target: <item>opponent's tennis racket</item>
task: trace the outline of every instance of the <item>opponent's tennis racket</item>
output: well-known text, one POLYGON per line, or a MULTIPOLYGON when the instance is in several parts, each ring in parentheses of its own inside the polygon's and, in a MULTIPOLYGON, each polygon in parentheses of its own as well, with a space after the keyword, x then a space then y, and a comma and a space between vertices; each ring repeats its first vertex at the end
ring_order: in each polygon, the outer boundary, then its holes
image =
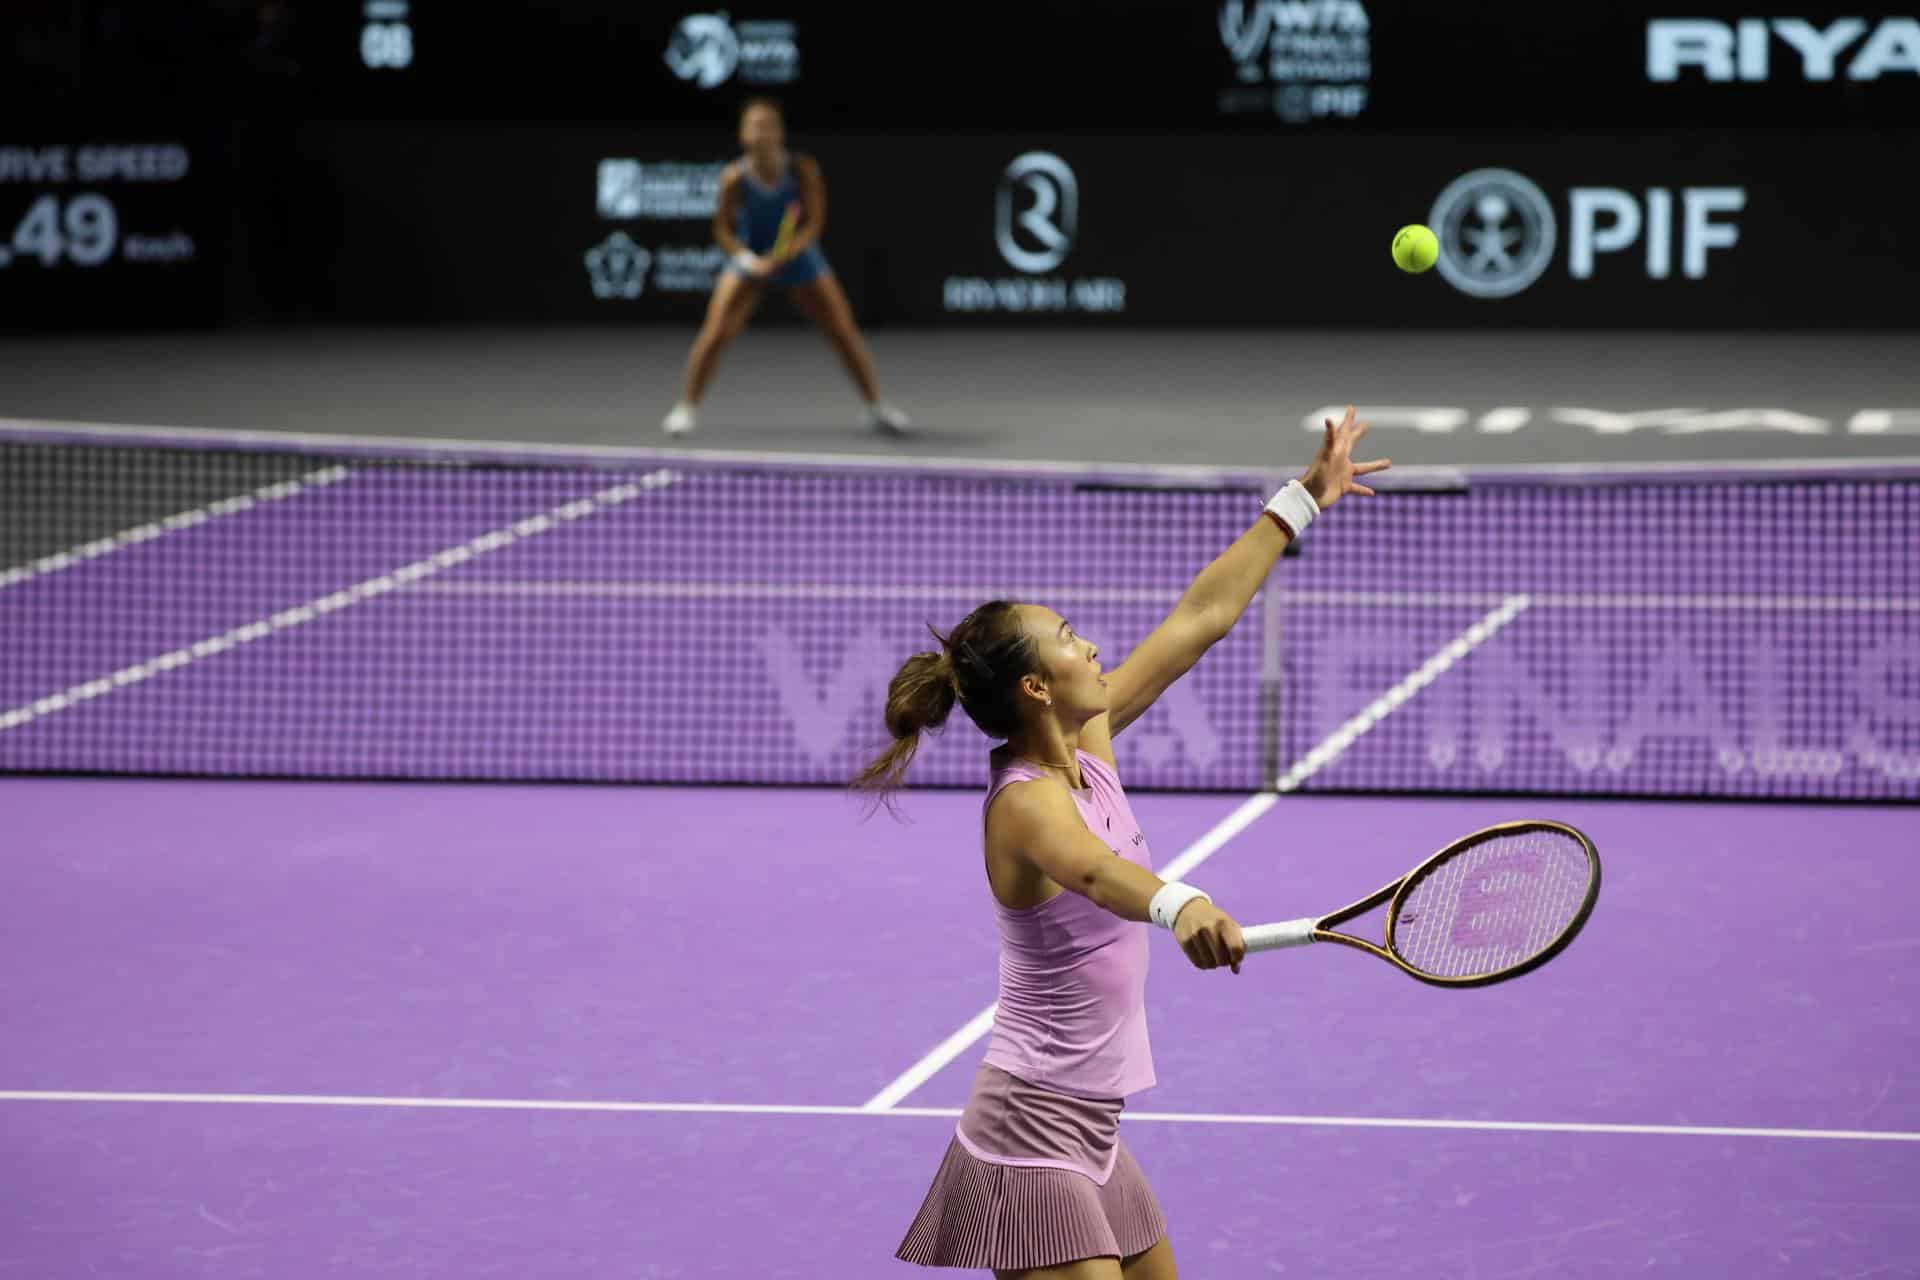
POLYGON ((1248 953, 1325 942, 1341 943, 1384 959, 1421 981, 1448 987, 1482 986, 1524 975, 1564 950, 1583 927, 1597 900, 1602 870, 1595 846, 1581 831, 1548 820, 1499 824, 1456 840, 1402 878, 1329 915, 1243 928, 1248 953), (1388 902, 1384 947, 1332 928, 1382 904, 1388 902))
POLYGON ((784 212, 777 236, 769 256, 777 258, 787 250, 791 243, 797 228, 802 211, 801 204, 797 201, 789 203, 784 212))

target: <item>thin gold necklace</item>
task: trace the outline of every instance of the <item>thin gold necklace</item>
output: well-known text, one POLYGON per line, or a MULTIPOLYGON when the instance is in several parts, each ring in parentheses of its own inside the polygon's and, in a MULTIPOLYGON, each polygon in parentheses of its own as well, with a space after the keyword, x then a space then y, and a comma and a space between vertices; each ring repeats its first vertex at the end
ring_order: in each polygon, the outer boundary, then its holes
POLYGON ((1049 762, 1041 761, 1028 757, 1020 757, 1027 760, 1031 763, 1044 767, 1052 768, 1070 772, 1074 769, 1075 765, 1066 765, 1049 762))

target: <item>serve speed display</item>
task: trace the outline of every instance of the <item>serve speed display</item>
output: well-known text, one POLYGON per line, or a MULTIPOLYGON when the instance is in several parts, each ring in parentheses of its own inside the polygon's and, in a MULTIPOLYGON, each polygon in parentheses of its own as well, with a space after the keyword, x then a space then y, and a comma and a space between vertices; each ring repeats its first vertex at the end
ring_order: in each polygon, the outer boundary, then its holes
POLYGON ((204 201, 192 146, 179 140, 134 142, 0 143, 0 323, 13 330, 78 321, 112 323, 117 316, 97 312, 104 307, 129 321, 147 321, 178 307, 177 318, 191 321, 206 284, 204 201))

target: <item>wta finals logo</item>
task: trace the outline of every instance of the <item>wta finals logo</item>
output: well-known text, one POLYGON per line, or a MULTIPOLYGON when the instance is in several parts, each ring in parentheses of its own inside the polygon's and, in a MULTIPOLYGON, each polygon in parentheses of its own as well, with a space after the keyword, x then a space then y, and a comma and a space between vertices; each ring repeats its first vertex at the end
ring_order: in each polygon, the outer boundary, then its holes
POLYGON ((1353 119, 1365 111, 1371 74, 1370 19, 1360 0, 1223 0, 1218 15, 1219 38, 1235 65, 1236 85, 1219 93, 1218 106, 1222 114, 1273 114, 1288 123, 1305 123, 1322 118, 1353 119))
POLYGON ((737 70, 743 82, 755 84, 783 84, 799 78, 799 53, 795 23, 782 20, 755 20, 734 22, 723 12, 689 15, 677 25, 664 57, 667 65, 678 78, 706 91, 729 81, 737 70))

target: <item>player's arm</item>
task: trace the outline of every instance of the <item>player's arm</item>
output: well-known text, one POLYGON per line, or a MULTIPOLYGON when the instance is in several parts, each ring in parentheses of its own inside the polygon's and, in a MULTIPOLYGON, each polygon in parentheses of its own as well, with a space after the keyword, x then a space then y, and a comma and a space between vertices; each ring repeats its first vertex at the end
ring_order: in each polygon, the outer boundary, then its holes
POLYGON ((802 212, 800 225, 788 246, 787 258, 797 258, 818 241, 823 231, 826 217, 826 185, 820 165, 811 155, 795 154, 793 160, 802 212))
POLYGON ((727 166, 722 175, 712 225, 713 239, 730 258, 738 259, 742 254, 751 254, 736 233, 742 186, 741 174, 737 164, 727 166))
MULTIPOLYGON (((992 811, 1001 835, 1018 855, 1067 891, 1078 893, 1111 913, 1132 921, 1152 921, 1152 903, 1168 884, 1148 870, 1116 854, 1088 829, 1068 793, 1047 780, 1009 785, 997 797, 992 811)), ((1245 953, 1239 925, 1204 897, 1195 897, 1176 909, 1172 924, 1175 939, 1198 967, 1237 966, 1245 953)))
MULTIPOLYGON (((1293 534, 1269 506, 1247 531, 1196 576, 1167 617, 1125 661, 1107 676, 1110 702, 1106 731, 1115 735, 1140 716, 1213 645, 1230 632, 1272 570, 1293 534)), ((1371 495, 1374 491, 1355 478, 1388 468, 1389 460, 1354 464, 1350 454, 1367 429, 1366 422, 1355 422, 1351 407, 1339 425, 1327 420, 1325 437, 1312 464, 1298 482, 1312 498, 1315 510, 1324 509, 1348 493, 1371 495)))

